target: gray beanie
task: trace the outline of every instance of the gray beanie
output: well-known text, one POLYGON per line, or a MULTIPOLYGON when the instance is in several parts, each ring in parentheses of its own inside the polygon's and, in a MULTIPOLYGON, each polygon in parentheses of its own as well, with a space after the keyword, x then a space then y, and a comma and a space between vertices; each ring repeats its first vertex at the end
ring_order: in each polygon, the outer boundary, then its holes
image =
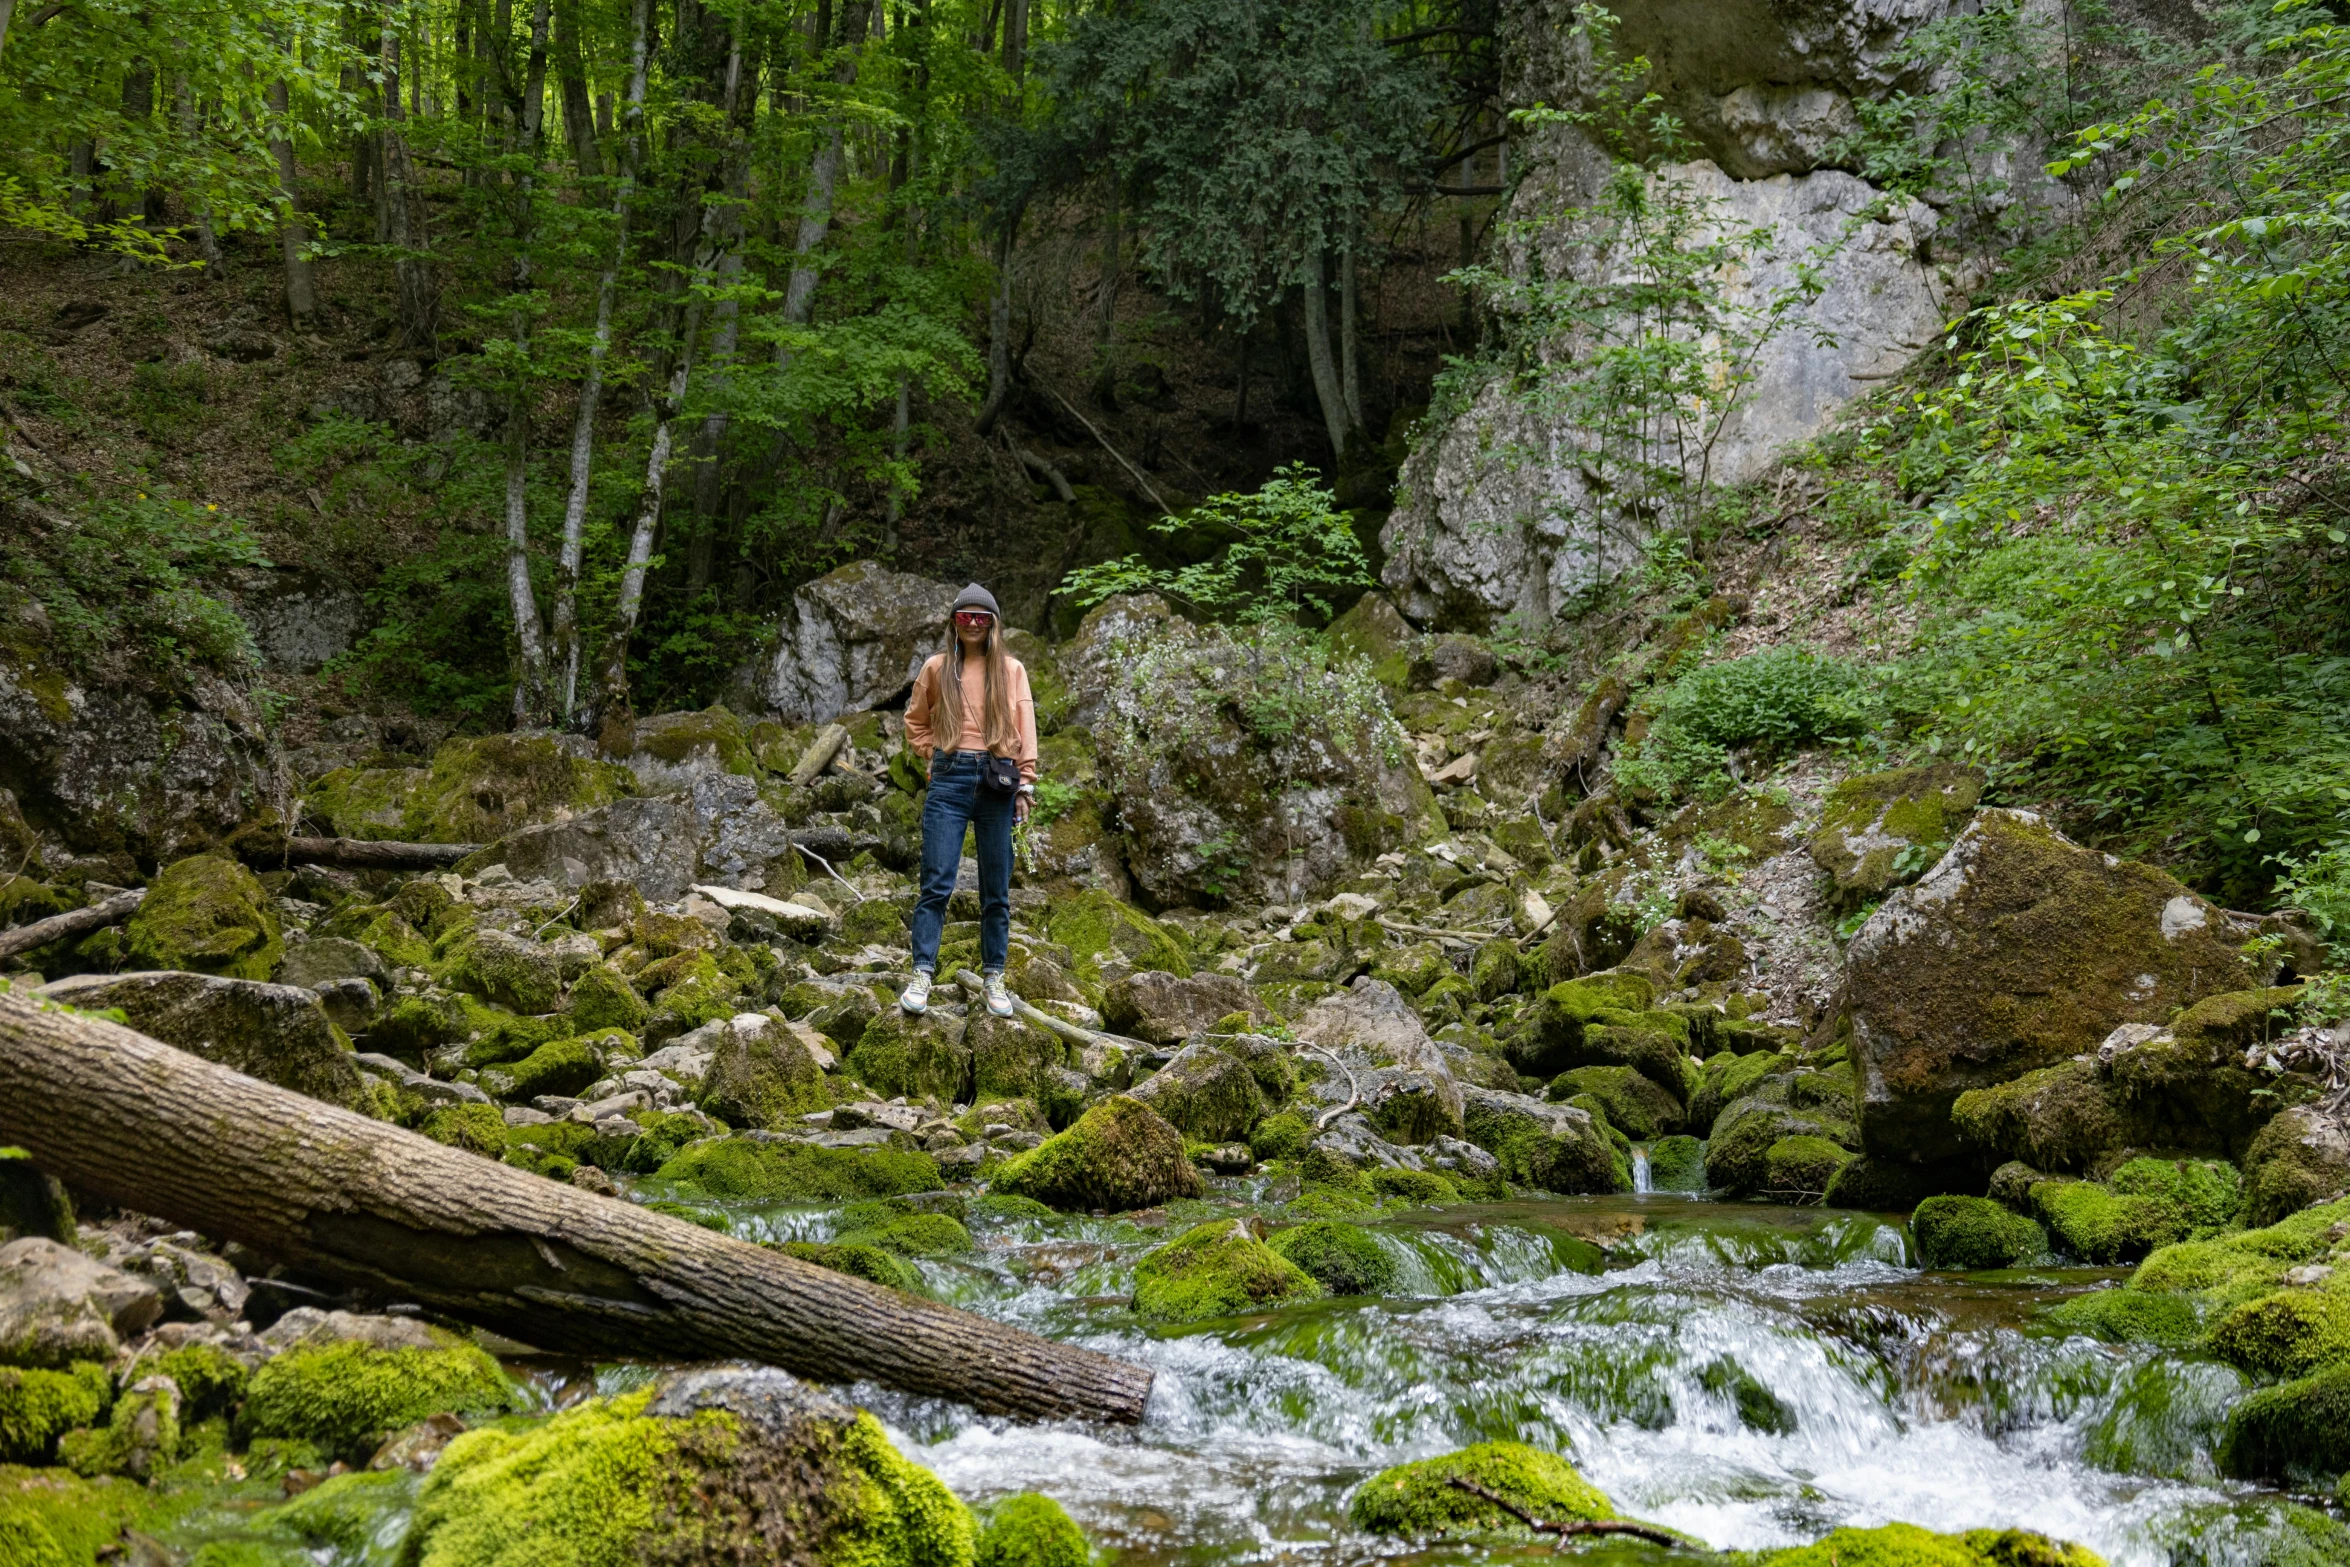
POLYGON ((1002 616, 996 600, 988 590, 976 583, 972 583, 962 590, 952 606, 952 610, 978 609, 983 610, 1001 622, 1002 616))

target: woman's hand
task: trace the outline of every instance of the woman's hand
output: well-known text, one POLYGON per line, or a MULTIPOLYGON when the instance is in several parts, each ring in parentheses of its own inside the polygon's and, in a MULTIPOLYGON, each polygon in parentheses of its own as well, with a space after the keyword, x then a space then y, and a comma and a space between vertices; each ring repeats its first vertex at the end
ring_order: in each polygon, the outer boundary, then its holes
POLYGON ((1015 794, 1014 799, 1015 821, 1024 823, 1028 818, 1033 802, 1033 795, 1024 790, 1015 794))

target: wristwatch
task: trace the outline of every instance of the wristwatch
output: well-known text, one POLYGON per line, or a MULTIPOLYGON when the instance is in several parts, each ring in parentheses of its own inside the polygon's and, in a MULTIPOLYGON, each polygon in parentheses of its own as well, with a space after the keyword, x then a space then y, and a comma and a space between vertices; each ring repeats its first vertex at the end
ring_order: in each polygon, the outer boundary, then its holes
POLYGON ((1024 782, 1018 788, 1016 792, 1022 795, 1033 796, 1035 792, 1035 787, 1033 783, 1024 782))

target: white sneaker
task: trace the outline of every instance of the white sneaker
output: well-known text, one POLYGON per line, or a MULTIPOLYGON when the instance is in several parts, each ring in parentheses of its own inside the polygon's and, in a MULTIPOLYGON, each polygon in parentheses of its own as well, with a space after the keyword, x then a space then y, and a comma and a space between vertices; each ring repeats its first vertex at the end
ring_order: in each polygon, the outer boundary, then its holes
POLYGON ((928 1000, 934 977, 929 971, 916 970, 911 982, 900 995, 899 1003, 903 1011, 912 1015, 921 1015, 927 1011, 928 1000))
POLYGON ((993 1015, 1006 1018, 1013 1017, 1015 1010, 1013 1000, 1000 973, 985 975, 984 989, 987 1009, 993 1015))

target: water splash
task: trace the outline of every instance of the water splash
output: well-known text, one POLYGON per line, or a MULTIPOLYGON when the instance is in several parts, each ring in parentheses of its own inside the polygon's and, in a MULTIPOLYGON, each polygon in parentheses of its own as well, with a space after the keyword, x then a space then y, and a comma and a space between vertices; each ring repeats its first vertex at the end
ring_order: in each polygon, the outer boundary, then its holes
POLYGON ((1646 1195, 1652 1191, 1649 1153, 1645 1143, 1632 1147, 1632 1160, 1633 1190, 1636 1195, 1646 1195))

